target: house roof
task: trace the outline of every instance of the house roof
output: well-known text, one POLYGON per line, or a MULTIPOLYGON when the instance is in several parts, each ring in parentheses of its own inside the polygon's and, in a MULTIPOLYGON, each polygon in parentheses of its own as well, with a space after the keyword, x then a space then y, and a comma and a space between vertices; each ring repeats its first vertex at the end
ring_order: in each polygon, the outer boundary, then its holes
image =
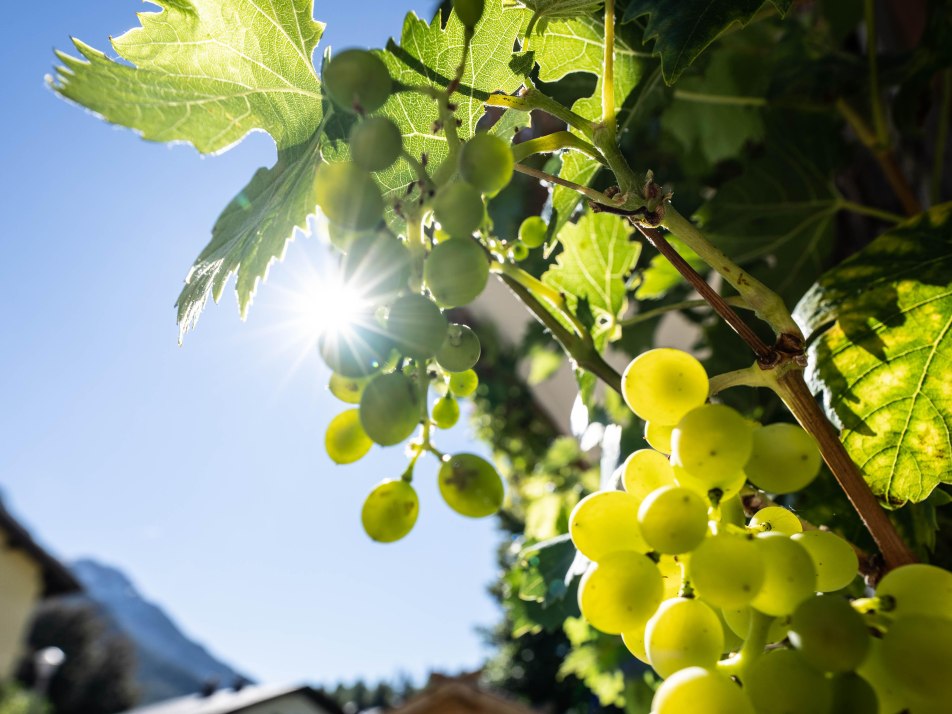
POLYGON ((270 685, 266 686, 246 686, 237 691, 230 689, 219 690, 207 696, 196 694, 176 698, 130 710, 123 714, 235 714, 255 706, 294 695, 304 696, 315 704, 320 712, 328 714, 344 714, 343 710, 331 699, 319 691, 307 686, 295 685, 287 686, 270 685))
POLYGON ((408 700, 405 704, 392 709, 386 710, 386 714, 436 714, 447 711, 459 711, 463 707, 474 714, 484 713, 501 714, 538 714, 535 710, 479 687, 475 678, 478 673, 451 678, 436 675, 432 678, 430 684, 424 691, 408 700))
POLYGON ((0 530, 6 534, 6 541, 10 547, 23 550, 40 564, 43 576, 44 586, 43 596, 47 597, 77 592, 82 590, 80 583, 64 565, 39 545, 25 528, 8 511, 0 499, 0 530))

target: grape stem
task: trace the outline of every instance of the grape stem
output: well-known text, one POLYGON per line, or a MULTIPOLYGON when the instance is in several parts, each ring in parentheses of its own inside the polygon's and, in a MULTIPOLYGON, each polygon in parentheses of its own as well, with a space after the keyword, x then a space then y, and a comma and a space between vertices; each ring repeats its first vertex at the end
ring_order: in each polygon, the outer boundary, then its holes
POLYGON ((726 660, 717 663, 718 670, 730 676, 736 676, 743 682, 744 677, 750 665, 764 653, 766 647, 769 630, 774 621, 774 617, 763 613, 753 607, 749 608, 750 617, 747 636, 741 649, 737 654, 726 660))
POLYGON ((614 141, 616 133, 614 71, 615 19, 615 0, 605 0, 603 70, 601 79, 602 83, 602 110, 601 125, 606 129, 606 133, 614 141))
POLYGON ((549 97, 529 84, 523 91, 516 95, 498 94, 492 94, 487 98, 485 103, 490 106, 494 106, 526 112, 540 109, 579 131, 591 141, 595 127, 595 123, 579 115, 555 100, 549 97))
POLYGON ((505 275, 516 281, 538 298, 552 305, 572 326, 578 337, 583 340, 591 340, 589 331, 578 319, 566 304, 562 293, 540 281, 526 271, 508 262, 502 261, 495 261, 492 265, 492 269, 505 275))
POLYGON ((770 387, 769 381, 765 376, 765 372, 756 363, 745 368, 717 375, 710 378, 710 397, 714 396, 726 389, 737 386, 762 387, 770 387))
POLYGON ((518 163, 531 155, 541 153, 551 153, 567 149, 573 149, 581 152, 604 164, 606 160, 594 146, 580 137, 568 131, 563 130, 555 132, 516 144, 512 148, 514 160, 518 163))
POLYGON ((608 206, 613 204, 610 198, 601 192, 596 190, 528 166, 516 162, 513 167, 515 171, 537 178, 544 181, 564 186, 573 190, 585 196, 594 202, 608 206))

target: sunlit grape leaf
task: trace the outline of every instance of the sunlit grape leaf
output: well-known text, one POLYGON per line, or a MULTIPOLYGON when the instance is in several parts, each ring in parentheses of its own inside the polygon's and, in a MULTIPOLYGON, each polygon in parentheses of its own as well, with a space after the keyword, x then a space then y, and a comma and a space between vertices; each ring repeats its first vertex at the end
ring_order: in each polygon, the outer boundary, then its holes
POLYGON ((562 535, 529 547, 520 553, 520 565, 526 573, 518 594, 521 599, 540 603, 547 607, 563 599, 568 591, 566 575, 576 556, 576 549, 568 535, 562 535))
POLYGON ((873 491, 890 507, 926 500, 939 483, 952 483, 952 378, 952 204, 944 204, 880 236, 866 248, 823 275, 798 305, 795 316, 806 333, 811 335, 809 381, 815 392, 824 391, 826 411, 842 426, 841 438, 848 452, 860 466, 873 491))
MULTIPOLYGON (((766 0, 680 0, 676 3, 665 0, 630 0, 622 20, 628 23, 648 14, 644 36, 646 41, 654 40, 654 54, 660 55, 664 78, 669 85, 675 83, 686 68, 726 29, 735 23, 746 24, 764 4, 766 0)), ((785 14, 794 0, 768 0, 781 14, 785 14)))
POLYGON ((530 9, 533 13, 531 20, 526 30, 526 35, 531 35, 535 32, 544 33, 550 20, 559 18, 564 19, 586 17, 596 12, 602 5, 605 0, 508 0, 507 4, 521 6, 530 9))

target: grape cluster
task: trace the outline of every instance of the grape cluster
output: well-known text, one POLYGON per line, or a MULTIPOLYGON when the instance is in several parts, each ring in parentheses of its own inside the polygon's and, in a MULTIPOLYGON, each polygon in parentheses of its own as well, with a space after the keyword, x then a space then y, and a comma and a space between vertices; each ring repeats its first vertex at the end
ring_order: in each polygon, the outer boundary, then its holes
POLYGON ((658 348, 636 357, 623 375, 623 393, 628 406, 647 423, 646 436, 653 448, 633 452, 619 469, 620 490, 597 491, 580 501, 570 517, 570 535, 578 551, 591 561, 580 583, 578 598, 582 614, 595 629, 620 636, 631 653, 665 678, 654 697, 652 714, 898 714, 933 714, 949 710, 952 692, 952 573, 927 565, 904 566, 885 575, 874 597, 850 601, 841 591, 852 583, 859 565, 853 547, 832 532, 805 528, 794 512, 779 506, 766 507, 747 519, 738 493, 749 484, 772 494, 792 493, 808 485, 820 471, 820 454, 810 435, 794 424, 757 425, 725 405, 708 403, 709 381, 702 364, 685 352, 658 348))

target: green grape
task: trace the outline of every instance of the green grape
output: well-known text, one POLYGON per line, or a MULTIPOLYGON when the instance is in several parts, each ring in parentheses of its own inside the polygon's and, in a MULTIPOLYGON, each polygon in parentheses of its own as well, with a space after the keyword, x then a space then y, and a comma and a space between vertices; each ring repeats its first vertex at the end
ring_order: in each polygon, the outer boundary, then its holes
POLYGON ((683 579, 682 565, 678 561, 676 557, 669 555, 661 555, 657 562, 658 569, 662 576, 663 584, 663 599, 667 600, 678 596, 682 587, 683 579))
POLYGON ((479 518, 494 514, 501 508, 504 498, 504 487, 501 479, 493 466, 479 456, 464 453, 445 458, 438 473, 439 489, 445 501, 454 511, 468 517, 479 518))
POLYGON ((347 253, 354 242, 359 238, 367 234, 352 230, 331 222, 327 222, 327 233, 329 241, 334 248, 342 253, 347 253))
POLYGON ((804 600, 793 613, 790 624, 789 639, 810 666, 824 672, 846 672, 854 670, 861 664, 868 652, 870 637, 864 620, 844 598, 821 595, 804 600))
POLYGON ((494 195, 508 184, 512 178, 514 162, 512 152, 508 143, 499 137, 482 131, 464 143, 460 152, 459 163, 460 174, 464 180, 485 194, 494 195))
POLYGON ((850 672, 836 675, 831 678, 832 694, 832 704, 831 711, 835 714, 879 714, 879 704, 875 690, 864 678, 855 673, 850 672))
POLYGON ((632 453, 625 461, 623 467, 623 480, 625 491, 635 497, 639 504, 653 491, 663 486, 676 486, 672 468, 667 458, 659 452, 649 449, 642 449, 632 453))
POLYGON ((448 387, 450 392, 455 396, 460 397, 466 397, 472 395, 476 390, 478 386, 478 378, 476 372, 471 369, 461 372, 450 374, 448 387))
POLYGON ((722 500, 720 504, 721 523, 734 525, 741 527, 745 526, 747 520, 742 500, 739 496, 733 496, 722 500))
POLYGON ((746 482, 745 477, 742 471, 733 472, 708 472, 702 477, 697 477, 679 465, 673 465, 673 472, 677 484, 683 487, 688 488, 714 503, 719 504, 721 500, 733 498, 738 495, 746 482))
POLYGON ((859 567, 857 555, 848 542, 829 531, 812 530, 792 535, 792 539, 802 545, 811 556, 817 571, 817 590, 821 592, 831 592, 842 589, 851 583, 856 576, 859 567))
POLYGON ((721 624, 724 635, 724 647, 723 654, 726 655, 737 652, 743 647, 744 639, 735 633, 733 629, 729 626, 722 610, 718 608, 714 608, 721 624))
POLYGON ((480 192, 473 186, 465 182, 457 181, 442 187, 438 191, 432 203, 434 216, 444 230, 454 237, 468 237, 479 228, 485 218, 485 210, 480 192))
POLYGON ((658 424, 653 422, 646 422, 644 432, 645 441, 654 449, 664 454, 671 454, 671 435, 675 426, 658 424))
POLYGON ((450 394, 439 398, 435 401, 431 411, 431 417, 434 424, 441 429, 449 429, 457 424, 460 414, 460 410, 457 402, 450 394))
MULTIPOLYGON (((730 630, 741 639, 746 640, 749 634, 752 616, 769 617, 760 613, 755 613, 751 607, 745 606, 738 608, 726 608, 722 610, 722 615, 730 630)), ((767 637, 767 643, 779 643, 787 637, 788 627, 788 618, 771 618, 771 622, 768 628, 767 637)))
POLYGON ((665 425, 676 425, 687 413, 703 404, 707 398, 709 390, 708 376, 699 361, 686 352, 669 348, 658 348, 646 352, 638 356, 627 366, 622 378, 622 390, 624 398, 630 409, 638 416, 647 421, 665 425))
POLYGON ((514 262, 520 262, 529 257, 529 248, 522 242, 517 241, 509 245, 507 256, 514 262))
POLYGON ((542 246, 546 240, 548 229, 546 222, 539 216, 530 216, 523 221, 519 228, 518 235, 519 241, 523 243, 527 248, 533 249, 542 246))
POLYGON ((750 603, 759 591, 765 578, 766 567, 760 549, 749 537, 720 534, 704 540, 692 554, 688 566, 690 581, 700 597, 712 605, 722 608, 740 608, 750 603))
POLYGON ((377 225, 383 216, 384 202, 379 188, 369 172, 350 162, 322 164, 315 175, 315 201, 330 221, 344 228, 358 231, 370 229, 377 225))
POLYGON ((373 317, 366 314, 345 330, 322 333, 318 341, 318 348, 322 358, 332 371, 345 377, 354 378, 366 377, 378 371, 392 349, 392 344, 382 329, 375 325, 373 317))
POLYGON ((821 465, 821 455, 813 437, 798 425, 786 423, 775 423, 755 428, 753 432, 753 447, 749 459, 744 467, 747 478, 760 489, 771 493, 784 494, 800 491, 811 483, 819 473, 821 465))
POLYGON ((661 683, 652 700, 652 714, 755 714, 753 707, 741 688, 725 675, 718 672, 700 667, 689 667, 674 674, 661 683))
POLYGON ((641 626, 621 633, 623 643, 632 655, 640 661, 646 664, 650 664, 647 653, 645 643, 645 627, 641 626))
POLYGON ((452 0, 452 6, 457 15, 464 26, 470 29, 474 28, 482 16, 484 8, 484 0, 452 0))
POLYGON ((371 113, 382 107, 392 92, 392 81, 387 67, 379 57, 361 49, 348 49, 337 54, 323 67, 323 86, 335 104, 346 111, 358 113, 371 113))
POLYGON ((394 445, 403 441, 411 435, 421 420, 421 412, 420 391, 415 383, 401 372, 376 375, 365 387, 360 403, 360 419, 366 433, 375 442, 384 446, 394 445))
POLYGON ((358 461, 368 452, 372 445, 372 441, 365 432, 360 423, 359 410, 355 408, 344 411, 333 418, 329 424, 325 436, 325 447, 328 455, 336 464, 348 464, 358 461))
POLYGON ((419 509, 418 496, 410 484, 402 480, 385 480, 376 486, 368 496, 363 506, 361 516, 363 528, 370 538, 378 542, 389 543, 399 540, 408 534, 417 520, 419 509))
POLYGON ((474 331, 466 325, 451 323, 448 328, 446 336, 442 345, 436 354, 435 359, 443 369, 449 372, 464 372, 472 368, 478 361, 481 351, 480 341, 474 331))
POLYGON ((387 320, 387 330, 395 346, 403 355, 419 359, 426 359, 435 355, 442 345, 446 337, 448 324, 443 314, 433 301, 419 294, 408 294, 397 299, 391 306, 387 320))
POLYGON ((571 539, 578 550, 589 559, 598 562, 611 553, 621 550, 629 550, 641 553, 647 552, 648 548, 640 532, 637 519, 638 503, 634 497, 622 491, 600 491, 586 496, 575 507, 569 517, 569 531, 571 539))
POLYGON ((752 446, 752 432, 751 423, 732 408, 719 404, 707 404, 691 410, 679 421, 672 434, 672 463, 683 468, 696 478, 716 483, 725 474, 732 478, 741 471, 750 454, 752 446))
POLYGON ((367 380, 346 377, 334 372, 331 376, 328 387, 330 392, 338 399, 349 404, 359 404, 360 398, 367 380))
POLYGON ((358 237, 350 246, 342 261, 342 272, 345 283, 355 285, 363 297, 375 302, 387 302, 402 291, 406 290, 411 271, 411 258, 409 252, 399 239, 386 231, 358 237))
POLYGON ((607 634, 616 634, 641 628, 655 612, 660 604, 663 590, 661 575, 656 565, 647 556, 630 551, 617 551, 605 557, 600 563, 591 565, 581 579, 578 594, 579 607, 586 620, 595 628, 607 634))
POLYGON ((355 124, 350 133, 349 140, 352 161, 359 166, 369 171, 381 171, 390 167, 400 155, 402 150, 402 135, 400 129, 389 119, 385 117, 370 117, 355 124))
POLYGON ((646 649, 651 665, 660 676, 667 677, 684 668, 694 666, 712 667, 720 657, 724 646, 724 636, 718 615, 706 604, 699 599, 676 598, 662 603, 655 614, 647 623, 645 634, 646 649))
POLYGON ((686 553, 694 549, 703 541, 708 529, 707 505, 701 497, 691 490, 674 486, 666 486, 655 490, 645 498, 638 509, 638 520, 644 539, 651 548, 661 553, 674 554, 686 553))
POLYGON ((862 664, 858 667, 857 672, 874 690, 879 703, 879 714, 895 714, 910 710, 908 698, 903 692, 901 686, 896 680, 883 656, 884 651, 883 640, 875 637, 871 639, 869 652, 862 664))
POLYGON ((785 535, 778 533, 768 533, 758 537, 755 541, 765 561, 765 578, 760 590, 751 603, 753 607, 769 615, 778 616, 791 614, 801 602, 814 594, 816 590, 816 572, 811 558, 805 549, 785 535))
POLYGON ((883 602, 882 609, 895 618, 913 615, 922 615, 952 619, 952 573, 932 565, 920 564, 911 564, 894 569, 885 575, 878 585, 876 594, 883 602))
POLYGON ((437 302, 446 308, 459 307, 469 304, 481 293, 487 284, 489 272, 489 263, 486 253, 477 242, 469 238, 450 239, 435 246, 424 263, 424 279, 428 288, 437 302))
POLYGON ((757 714, 840 714, 832 712, 832 686, 823 674, 806 663, 798 652, 787 649, 779 649, 767 652, 751 663, 744 679, 744 686, 757 714))
POLYGON ((894 620, 882 641, 882 659, 899 689, 911 702, 920 702, 927 704, 952 703, 952 627, 952 620, 918 615, 902 616, 894 620))
POLYGON ((802 532, 802 525, 798 517, 788 509, 778 506, 769 506, 760 510, 751 518, 749 526, 751 529, 788 535, 794 535, 802 532))

